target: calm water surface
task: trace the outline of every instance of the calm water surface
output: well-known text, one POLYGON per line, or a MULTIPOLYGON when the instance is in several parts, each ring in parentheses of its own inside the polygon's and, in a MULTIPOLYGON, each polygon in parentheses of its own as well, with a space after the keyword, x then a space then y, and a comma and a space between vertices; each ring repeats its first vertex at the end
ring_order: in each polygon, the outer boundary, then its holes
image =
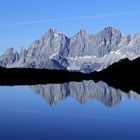
POLYGON ((83 81, 78 83, 74 82, 59 84, 50 84, 44 85, 24 86, 20 86, 8 87, 6 86, 0 87, 0 140, 42 140, 58 140, 56 139, 65 140, 94 140, 108 139, 115 140, 140 140, 140 94, 130 91, 128 94, 118 89, 115 89, 102 82, 95 83, 92 81, 83 81))

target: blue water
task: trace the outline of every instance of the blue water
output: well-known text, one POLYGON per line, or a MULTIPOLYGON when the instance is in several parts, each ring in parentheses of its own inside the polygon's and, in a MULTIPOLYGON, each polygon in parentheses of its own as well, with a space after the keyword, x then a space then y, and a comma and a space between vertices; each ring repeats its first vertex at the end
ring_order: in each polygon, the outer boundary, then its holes
POLYGON ((36 93, 29 87, 27 86, 20 87, 20 86, 9 87, 5 86, 6 87, 0 87, 0 140, 58 140, 56 139, 65 140, 100 140, 104 139, 117 140, 140 140, 140 102, 138 98, 138 100, 125 98, 118 103, 111 106, 107 106, 99 100, 95 99, 89 99, 84 103, 81 104, 77 99, 72 96, 68 96, 58 101, 57 103, 50 105, 47 101, 43 96, 36 93))

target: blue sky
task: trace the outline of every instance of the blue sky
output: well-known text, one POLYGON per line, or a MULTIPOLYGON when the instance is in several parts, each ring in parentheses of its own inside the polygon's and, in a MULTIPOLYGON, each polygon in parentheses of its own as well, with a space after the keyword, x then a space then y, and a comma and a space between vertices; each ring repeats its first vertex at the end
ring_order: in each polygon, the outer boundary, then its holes
POLYGON ((53 27, 57 29, 61 32, 68 36, 72 36, 81 29, 85 29, 90 33, 94 33, 98 32, 106 26, 112 26, 120 30, 124 34, 136 33, 140 32, 140 0, 0 0, 0 53, 4 52, 7 48, 12 47, 18 49, 22 47, 27 47, 35 40, 41 37, 48 29, 53 27))

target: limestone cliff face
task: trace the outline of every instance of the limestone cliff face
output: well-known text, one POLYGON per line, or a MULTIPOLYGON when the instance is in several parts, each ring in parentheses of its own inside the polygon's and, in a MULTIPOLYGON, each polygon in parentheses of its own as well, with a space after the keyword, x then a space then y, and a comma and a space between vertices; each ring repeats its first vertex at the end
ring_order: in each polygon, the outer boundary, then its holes
POLYGON ((12 48, 8 49, 0 58, 0 65, 6 67, 18 67, 35 68, 60 69, 64 69, 76 71, 80 71, 85 73, 89 73, 95 71, 99 71, 120 60, 124 58, 128 58, 132 60, 140 56, 140 34, 131 35, 127 36, 122 35, 120 31, 117 30, 112 27, 106 27, 100 32, 94 35, 90 35, 83 30, 81 30, 74 36, 70 38, 57 31, 56 29, 51 29, 41 38, 32 43, 29 48, 23 49, 18 53, 12 48))

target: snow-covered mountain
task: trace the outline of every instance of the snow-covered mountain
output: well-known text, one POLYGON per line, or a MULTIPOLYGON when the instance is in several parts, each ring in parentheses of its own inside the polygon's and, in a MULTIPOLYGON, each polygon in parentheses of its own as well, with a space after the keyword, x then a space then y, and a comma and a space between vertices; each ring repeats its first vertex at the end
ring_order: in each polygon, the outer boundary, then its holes
POLYGON ((140 56, 140 34, 128 35, 129 36, 122 35, 120 31, 117 30, 112 27, 106 27, 100 32, 94 35, 90 35, 85 30, 81 30, 74 36, 70 38, 57 31, 56 29, 51 29, 41 38, 32 43, 28 48, 22 49, 19 53, 12 48, 8 49, 0 58, 0 65, 6 67, 17 67, 36 68, 59 69, 63 70, 64 69, 75 71, 79 71, 83 72, 88 73, 95 71, 99 71, 120 60, 124 58, 128 58, 132 60, 140 56))
POLYGON ((118 89, 113 88, 109 86, 105 83, 101 81, 100 81, 97 83, 91 80, 87 81, 77 82, 72 82, 60 84, 56 84, 38 85, 34 85, 29 87, 36 93, 40 95, 51 105, 53 105, 66 98, 70 96, 73 97, 82 104, 88 101, 89 100, 97 100, 104 104, 104 105, 109 107, 119 103, 124 99, 129 99, 140 100, 140 95, 135 92, 131 91, 128 93, 126 93, 118 89))

